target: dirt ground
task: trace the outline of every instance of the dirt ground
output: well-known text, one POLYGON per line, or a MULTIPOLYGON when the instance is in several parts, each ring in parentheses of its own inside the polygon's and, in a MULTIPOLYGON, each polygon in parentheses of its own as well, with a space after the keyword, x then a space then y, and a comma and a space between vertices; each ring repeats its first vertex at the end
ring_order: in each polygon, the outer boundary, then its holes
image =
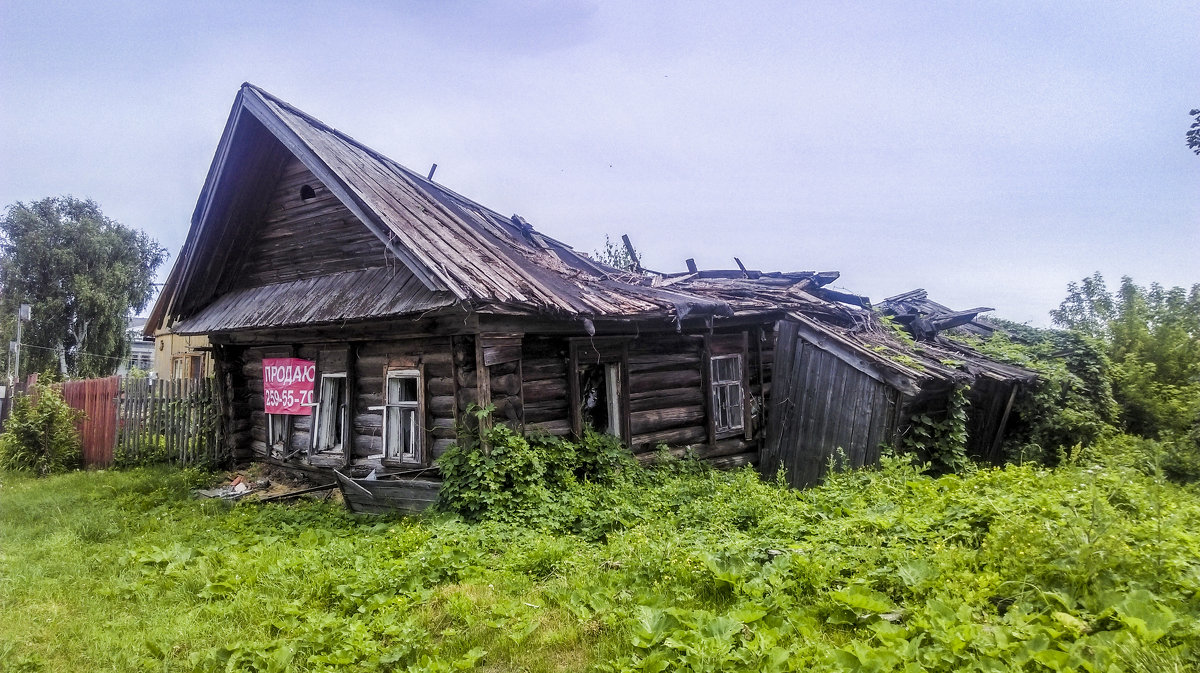
MULTIPOLYGON (((244 499, 259 500, 321 485, 309 478, 303 473, 263 463, 252 463, 224 473, 226 477, 213 488, 227 488, 236 483, 239 478, 253 490, 242 497, 244 499)), ((302 495, 296 497, 342 502, 340 490, 334 489, 302 495)))

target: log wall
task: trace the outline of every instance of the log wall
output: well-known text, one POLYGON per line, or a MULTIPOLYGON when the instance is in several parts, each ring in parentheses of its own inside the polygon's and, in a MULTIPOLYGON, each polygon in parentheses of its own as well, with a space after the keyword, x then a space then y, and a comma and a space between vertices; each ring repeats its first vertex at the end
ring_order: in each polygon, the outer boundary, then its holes
POLYGON ((346 271, 380 267, 387 262, 377 237, 364 225, 294 156, 284 168, 283 173, 275 187, 264 217, 243 259, 241 272, 233 275, 230 281, 233 288, 250 288, 346 271), (308 199, 301 198, 301 189, 306 185, 313 188, 314 196, 308 199))
MULTIPOLYGON (((459 421, 474 421, 467 413, 470 406, 485 401, 495 406, 494 421, 564 437, 572 434, 572 411, 570 407, 570 337, 504 334, 469 334, 376 340, 285 345, 220 345, 217 362, 226 386, 226 437, 239 458, 278 461, 290 454, 289 463, 320 467, 340 467, 347 462, 354 473, 383 465, 383 411, 369 408, 383 405, 386 369, 419 367, 423 373, 427 464, 432 465, 455 440, 459 421), (290 417, 290 439, 283 452, 267 446, 267 417, 263 410, 262 359, 268 357, 297 357, 318 362, 318 394, 320 373, 338 373, 351 364, 350 441, 342 443, 349 456, 310 455, 312 415, 290 417)), ((756 463, 766 420, 764 396, 769 390, 775 338, 772 330, 752 328, 711 335, 647 334, 624 339, 629 445, 639 460, 652 460, 661 444, 727 468, 756 463), (748 431, 721 437, 713 437, 706 369, 708 353, 728 353, 732 347, 745 354, 748 431)))

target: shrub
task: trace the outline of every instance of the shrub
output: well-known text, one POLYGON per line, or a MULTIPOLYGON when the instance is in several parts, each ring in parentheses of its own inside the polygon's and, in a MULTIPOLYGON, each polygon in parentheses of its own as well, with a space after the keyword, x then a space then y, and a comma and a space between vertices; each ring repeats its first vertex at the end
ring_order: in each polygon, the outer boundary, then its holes
POLYGON ((21 471, 31 471, 41 476, 78 469, 82 463, 81 441, 76 425, 81 413, 67 404, 58 390, 47 386, 36 386, 31 394, 17 398, 0 440, 0 468, 21 471))
MULTIPOLYGON (((585 482, 608 482, 618 472, 632 464, 631 457, 618 440, 588 429, 579 443, 546 434, 521 435, 502 423, 496 423, 485 432, 483 443, 476 440, 472 432, 460 430, 458 443, 448 449, 438 462, 444 480, 439 495, 440 506, 445 510, 457 513, 469 521, 491 520, 528 521, 536 515, 547 515, 552 505, 561 504, 576 485, 585 482)), ((485 409, 475 411, 483 419, 491 412, 485 409)))

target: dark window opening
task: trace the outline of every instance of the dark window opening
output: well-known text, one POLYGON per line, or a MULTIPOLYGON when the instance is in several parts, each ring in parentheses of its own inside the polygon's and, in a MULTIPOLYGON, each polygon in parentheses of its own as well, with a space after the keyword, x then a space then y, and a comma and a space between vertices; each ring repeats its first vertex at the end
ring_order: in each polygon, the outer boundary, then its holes
POLYGON ((316 197, 315 191, 313 187, 309 185, 303 185, 300 190, 300 196, 301 200, 306 201, 312 199, 316 197))
POLYGON ((596 430, 610 435, 621 436, 619 407, 620 389, 620 367, 616 364, 598 363, 580 366, 578 371, 580 416, 583 426, 590 426, 596 430))

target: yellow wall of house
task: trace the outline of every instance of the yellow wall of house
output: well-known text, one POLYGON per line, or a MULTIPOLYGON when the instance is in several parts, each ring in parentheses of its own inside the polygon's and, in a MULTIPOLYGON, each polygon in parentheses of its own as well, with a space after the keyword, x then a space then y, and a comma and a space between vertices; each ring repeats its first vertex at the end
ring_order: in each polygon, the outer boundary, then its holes
POLYGON ((191 359, 186 364, 181 378, 189 378, 197 376, 191 369, 198 364, 205 378, 213 375, 213 360, 210 352, 195 349, 205 348, 210 345, 206 336, 182 336, 168 333, 157 335, 155 340, 154 371, 159 379, 166 380, 177 378, 174 374, 177 370, 174 362, 178 359, 198 356, 198 359, 191 359))

